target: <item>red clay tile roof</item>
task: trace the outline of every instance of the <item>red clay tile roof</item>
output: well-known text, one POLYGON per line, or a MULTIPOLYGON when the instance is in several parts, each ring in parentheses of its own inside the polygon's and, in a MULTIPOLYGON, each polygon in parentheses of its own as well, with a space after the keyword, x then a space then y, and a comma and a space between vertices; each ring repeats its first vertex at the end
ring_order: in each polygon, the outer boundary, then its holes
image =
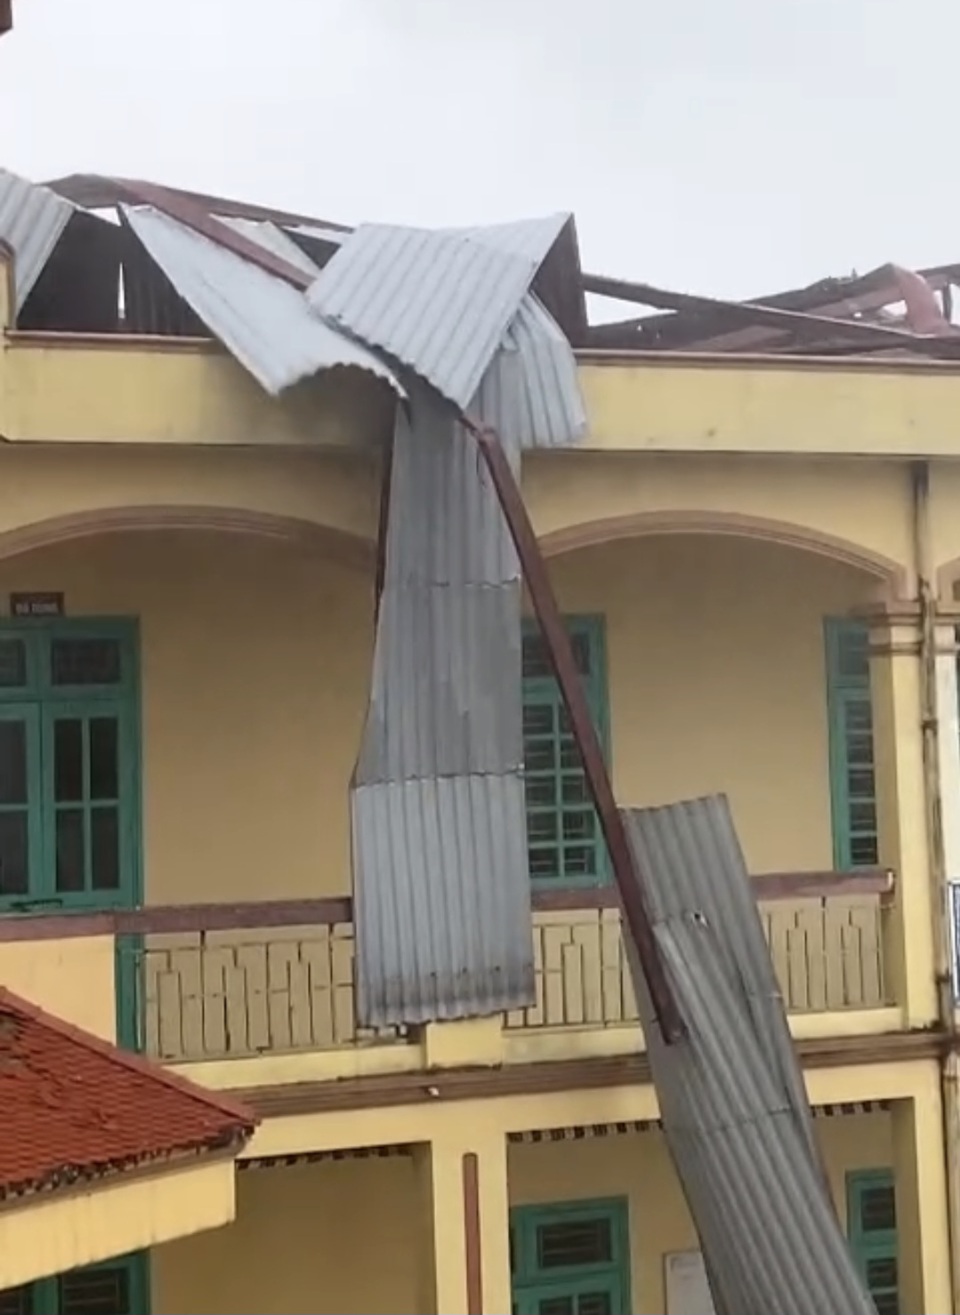
POLYGON ((49 1014, 0 987, 0 1116, 3 1132, 0 1141, 0 1198, 38 1191, 174 1157, 223 1148, 239 1148, 257 1126, 257 1115, 241 1104, 185 1080, 140 1057, 124 1051, 49 1014))

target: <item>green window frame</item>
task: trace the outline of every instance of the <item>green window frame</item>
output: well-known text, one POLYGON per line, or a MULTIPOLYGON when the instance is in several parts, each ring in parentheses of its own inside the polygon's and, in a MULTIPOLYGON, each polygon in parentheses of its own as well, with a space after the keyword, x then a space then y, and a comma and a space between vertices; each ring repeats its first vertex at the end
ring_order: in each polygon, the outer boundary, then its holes
POLYGON ((879 1315, 900 1315, 898 1276, 897 1229, 895 1180, 892 1170, 883 1168, 848 1173, 846 1179, 848 1241, 858 1269, 874 1301, 879 1315))
MULTIPOLYGON (((538 626, 533 620, 524 623, 522 704, 529 870, 534 887, 556 889, 602 885, 609 880, 609 865, 605 844, 561 697, 538 626)), ((605 755, 609 761, 609 718, 604 620, 601 616, 577 615, 564 618, 588 704, 605 755)))
POLYGON ((829 770, 834 860, 835 869, 841 871, 878 865, 879 859, 876 789, 869 663, 869 631, 864 623, 848 618, 828 618, 825 624, 826 678, 829 742, 829 770))
POLYGON ((141 1251, 103 1263, 74 1270, 13 1289, 0 1292, 0 1315, 150 1315, 150 1294, 149 1252, 141 1251))
POLYGON ((510 1247, 513 1315, 619 1315, 630 1309, 630 1264, 628 1203, 626 1197, 514 1207, 510 1212, 510 1247))
MULTIPOLYGON (((134 618, 0 620, 0 915, 137 907, 142 902, 140 710, 138 624, 134 618)), ((118 1041, 133 1049, 139 1044, 139 937, 117 937, 116 960, 118 1041)))
POLYGON ((22 870, 0 887, 0 913, 132 907, 141 901, 138 628, 135 619, 0 621, 0 859, 22 870))

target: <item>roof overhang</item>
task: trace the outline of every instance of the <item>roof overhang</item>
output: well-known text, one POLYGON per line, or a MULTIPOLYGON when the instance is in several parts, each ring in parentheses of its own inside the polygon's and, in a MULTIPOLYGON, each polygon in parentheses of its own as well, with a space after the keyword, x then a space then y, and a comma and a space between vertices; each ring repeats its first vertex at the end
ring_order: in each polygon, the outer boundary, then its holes
POLYGON ((11 1199, 0 1207, 0 1291, 81 1266, 101 1262, 147 1247, 225 1225, 236 1217, 235 1159, 233 1154, 170 1161, 147 1172, 125 1173, 85 1183, 80 1186, 11 1199))

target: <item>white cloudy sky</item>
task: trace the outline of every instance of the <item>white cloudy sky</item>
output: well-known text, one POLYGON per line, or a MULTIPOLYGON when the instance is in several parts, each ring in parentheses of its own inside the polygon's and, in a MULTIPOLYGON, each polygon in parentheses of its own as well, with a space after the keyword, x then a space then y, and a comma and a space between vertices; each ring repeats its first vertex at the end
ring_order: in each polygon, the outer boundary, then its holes
POLYGON ((373 218, 430 224, 490 220, 572 208, 577 214, 585 265, 593 271, 647 279, 685 290, 746 296, 892 260, 916 266, 960 259, 960 188, 954 140, 960 102, 955 71, 960 47, 960 0, 271 0, 15 0, 15 30, 0 43, 0 111, 5 165, 37 180, 68 172, 117 173, 243 197, 349 222, 373 218))

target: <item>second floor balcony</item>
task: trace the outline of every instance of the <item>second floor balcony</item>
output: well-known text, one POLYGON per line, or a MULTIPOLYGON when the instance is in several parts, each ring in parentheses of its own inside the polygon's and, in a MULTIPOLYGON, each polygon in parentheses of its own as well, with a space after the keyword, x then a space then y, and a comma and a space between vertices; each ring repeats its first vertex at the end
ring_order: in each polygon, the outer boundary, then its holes
MULTIPOLYGON (((115 1009, 122 1038, 152 1057, 173 1065, 328 1051, 330 1064, 315 1071, 334 1078, 344 1073, 335 1052, 402 1046, 415 1041, 414 1030, 360 1028, 355 1013, 354 937, 350 899, 241 904, 188 906, 0 920, 0 972, 23 987, 44 992, 50 1009, 70 1007, 70 994, 83 982, 85 1022, 108 1024, 115 1009)), ((838 1030, 870 1029, 867 1012, 885 1011, 893 1002, 886 971, 885 924, 894 884, 893 875, 879 869, 852 873, 773 874, 756 878, 761 914, 786 1007, 800 1036, 826 1036, 835 1026, 824 1016, 843 1013, 858 1023, 840 1023, 838 1030)), ((507 1059, 537 1058, 537 1036, 554 1035, 549 1055, 570 1057, 580 1053, 578 1035, 602 1033, 601 1053, 632 1053, 643 1045, 616 899, 609 888, 588 893, 536 895, 533 932, 537 996, 530 1006, 503 1016, 507 1059)))
MULTIPOLYGON (((375 507, 376 480, 366 460, 299 455, 283 464, 246 454, 163 455, 101 459, 96 480, 114 499, 163 498, 162 509, 95 515, 38 519, 0 561, 0 595, 53 598, 53 613, 0 618, 0 916, 19 922, 23 936, 0 947, 0 976, 56 1011, 83 1008, 81 936, 68 934, 64 955, 38 977, 27 945, 57 938, 29 930, 43 919, 112 918, 89 936, 119 953, 117 978, 131 1040, 168 1062, 212 1062, 294 1052, 344 1053, 408 1040, 356 1029, 348 788, 365 716, 372 659, 372 561, 334 534, 294 534, 291 521, 210 510, 231 479, 235 502, 256 482, 280 509, 314 494, 358 522, 375 507), (170 507, 185 479, 198 502, 191 514, 170 507)), ((618 458, 613 468, 565 455, 562 468, 532 467, 527 493, 550 551, 550 570, 619 802, 634 807, 726 791, 757 891, 785 1000, 800 1032, 846 1032, 904 1002, 904 909, 923 885, 920 848, 903 849, 905 780, 891 721, 906 697, 878 667, 864 615, 884 581, 872 558, 764 538, 758 522, 709 533, 694 515, 635 522, 624 515, 570 534, 550 528, 594 487, 618 503, 646 497, 658 478, 677 504, 703 497, 703 480, 618 458), (893 755, 874 752, 877 714, 893 755)), ((636 1018, 607 858, 565 714, 535 624, 527 622, 523 650, 523 724, 529 871, 534 907, 535 1000, 504 1018, 506 1046, 530 1055, 531 1038, 603 1031, 608 1048, 637 1046, 636 1018)), ((74 455, 63 458, 60 505, 90 496, 91 471, 74 455)), ((740 469, 720 491, 728 503, 763 482, 740 469)), ((929 927, 925 907, 914 905, 912 948, 929 927)), ((808 471, 811 506, 822 490, 808 471)))

